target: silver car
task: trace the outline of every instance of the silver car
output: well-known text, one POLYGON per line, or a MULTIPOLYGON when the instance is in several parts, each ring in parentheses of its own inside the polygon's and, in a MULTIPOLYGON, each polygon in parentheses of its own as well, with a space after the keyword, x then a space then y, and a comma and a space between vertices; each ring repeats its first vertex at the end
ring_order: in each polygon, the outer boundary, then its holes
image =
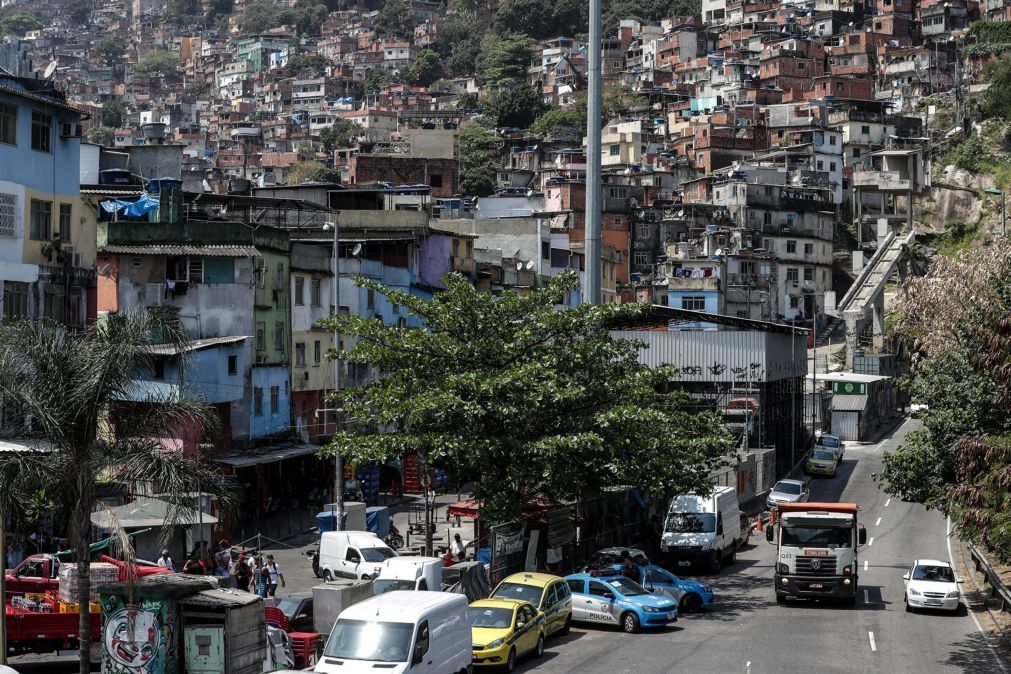
POLYGON ((799 480, 785 479, 778 481, 767 497, 767 508, 772 509, 783 503, 796 503, 807 502, 810 497, 810 492, 806 483, 799 480))

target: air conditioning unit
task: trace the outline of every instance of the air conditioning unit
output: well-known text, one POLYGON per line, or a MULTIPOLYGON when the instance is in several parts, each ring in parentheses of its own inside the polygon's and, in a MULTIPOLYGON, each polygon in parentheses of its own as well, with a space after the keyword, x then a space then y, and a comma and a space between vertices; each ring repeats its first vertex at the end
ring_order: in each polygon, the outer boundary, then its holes
POLYGON ((60 135, 64 138, 78 138, 82 137, 82 126, 78 123, 62 123, 60 135))

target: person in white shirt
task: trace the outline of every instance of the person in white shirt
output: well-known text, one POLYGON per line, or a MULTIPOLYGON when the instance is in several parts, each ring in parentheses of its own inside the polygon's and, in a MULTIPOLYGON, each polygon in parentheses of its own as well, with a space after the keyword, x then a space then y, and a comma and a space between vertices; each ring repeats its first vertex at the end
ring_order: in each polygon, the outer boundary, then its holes
POLYGON ((268 588, 269 597, 275 597, 279 580, 283 589, 286 584, 283 573, 275 561, 273 555, 269 554, 266 557, 266 562, 265 566, 270 576, 270 582, 268 588))
POLYGON ((466 551, 466 545, 462 540, 461 536, 458 532, 454 537, 451 543, 450 550, 456 562, 460 562, 465 561, 466 551))
POLYGON ((161 556, 157 561, 157 566, 171 570, 173 569, 173 563, 171 558, 169 555, 169 551, 166 549, 162 551, 161 556))

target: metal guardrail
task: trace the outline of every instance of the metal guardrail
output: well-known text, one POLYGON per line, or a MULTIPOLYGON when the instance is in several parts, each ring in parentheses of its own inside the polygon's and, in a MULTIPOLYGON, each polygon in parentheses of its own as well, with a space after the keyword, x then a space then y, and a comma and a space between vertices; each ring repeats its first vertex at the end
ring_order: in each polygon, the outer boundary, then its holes
POLYGON ((973 544, 969 544, 970 555, 973 560, 976 570, 984 575, 987 585, 989 586, 991 599, 998 599, 1000 602, 1000 610, 1004 612, 1011 612, 1011 591, 1001 580, 991 565, 985 554, 981 551, 973 544))

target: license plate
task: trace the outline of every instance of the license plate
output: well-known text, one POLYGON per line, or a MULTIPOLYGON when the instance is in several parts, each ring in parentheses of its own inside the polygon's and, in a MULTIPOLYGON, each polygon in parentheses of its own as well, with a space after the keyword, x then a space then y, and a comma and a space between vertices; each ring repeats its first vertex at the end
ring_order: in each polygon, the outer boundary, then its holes
POLYGON ((691 565, 691 562, 686 560, 682 560, 678 562, 678 566, 687 567, 691 565))
POLYGON ((931 599, 927 599, 924 603, 928 605, 939 605, 937 606, 943 605, 943 602, 939 600, 931 599))
POLYGON ((812 589, 823 589, 823 584, 821 583, 812 583, 808 586, 812 589))

